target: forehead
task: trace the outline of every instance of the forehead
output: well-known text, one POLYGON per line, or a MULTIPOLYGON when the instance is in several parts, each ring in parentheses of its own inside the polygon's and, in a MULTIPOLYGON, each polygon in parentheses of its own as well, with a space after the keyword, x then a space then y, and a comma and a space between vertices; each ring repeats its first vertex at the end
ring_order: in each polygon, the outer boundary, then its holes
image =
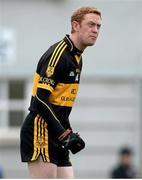
POLYGON ((101 18, 98 14, 90 13, 85 15, 84 16, 84 17, 82 21, 83 23, 83 21, 86 22, 92 22, 96 23, 101 24, 101 18))

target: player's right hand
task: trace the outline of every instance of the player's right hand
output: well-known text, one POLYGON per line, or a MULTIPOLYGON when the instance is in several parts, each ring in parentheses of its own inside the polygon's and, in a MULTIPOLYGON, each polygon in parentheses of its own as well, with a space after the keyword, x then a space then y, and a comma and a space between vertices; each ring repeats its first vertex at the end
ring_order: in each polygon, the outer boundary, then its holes
POLYGON ((59 138, 59 139, 64 147, 68 149, 69 150, 74 154, 78 153, 80 151, 85 148, 85 143, 81 137, 80 137, 78 133, 74 133, 70 130, 69 132, 69 129, 65 131, 66 136, 63 137, 65 138, 59 138))

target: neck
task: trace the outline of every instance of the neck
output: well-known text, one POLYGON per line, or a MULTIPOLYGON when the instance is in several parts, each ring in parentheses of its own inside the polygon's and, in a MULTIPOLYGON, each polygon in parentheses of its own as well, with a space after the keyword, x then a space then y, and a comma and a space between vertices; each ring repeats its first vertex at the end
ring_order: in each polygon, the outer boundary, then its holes
POLYGON ((72 34, 71 33, 70 38, 77 49, 82 50, 80 51, 85 51, 83 50, 87 47, 85 46, 82 44, 81 45, 79 38, 74 34, 72 34))

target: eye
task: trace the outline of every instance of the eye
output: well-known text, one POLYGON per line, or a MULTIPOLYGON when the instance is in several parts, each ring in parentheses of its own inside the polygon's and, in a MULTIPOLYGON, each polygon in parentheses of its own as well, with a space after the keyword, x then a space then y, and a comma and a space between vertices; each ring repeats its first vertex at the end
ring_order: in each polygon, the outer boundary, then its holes
POLYGON ((100 29, 101 25, 99 24, 97 24, 97 29, 100 29))
POLYGON ((89 27, 93 27, 95 24, 93 22, 89 22, 88 25, 89 27))

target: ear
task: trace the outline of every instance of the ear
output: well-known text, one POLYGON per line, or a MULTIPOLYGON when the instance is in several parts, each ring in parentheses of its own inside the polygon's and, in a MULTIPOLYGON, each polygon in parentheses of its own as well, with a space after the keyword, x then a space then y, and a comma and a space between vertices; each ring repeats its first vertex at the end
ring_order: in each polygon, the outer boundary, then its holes
POLYGON ((75 32, 76 31, 77 32, 78 31, 80 27, 80 23, 76 21, 73 21, 72 24, 72 26, 75 32))

